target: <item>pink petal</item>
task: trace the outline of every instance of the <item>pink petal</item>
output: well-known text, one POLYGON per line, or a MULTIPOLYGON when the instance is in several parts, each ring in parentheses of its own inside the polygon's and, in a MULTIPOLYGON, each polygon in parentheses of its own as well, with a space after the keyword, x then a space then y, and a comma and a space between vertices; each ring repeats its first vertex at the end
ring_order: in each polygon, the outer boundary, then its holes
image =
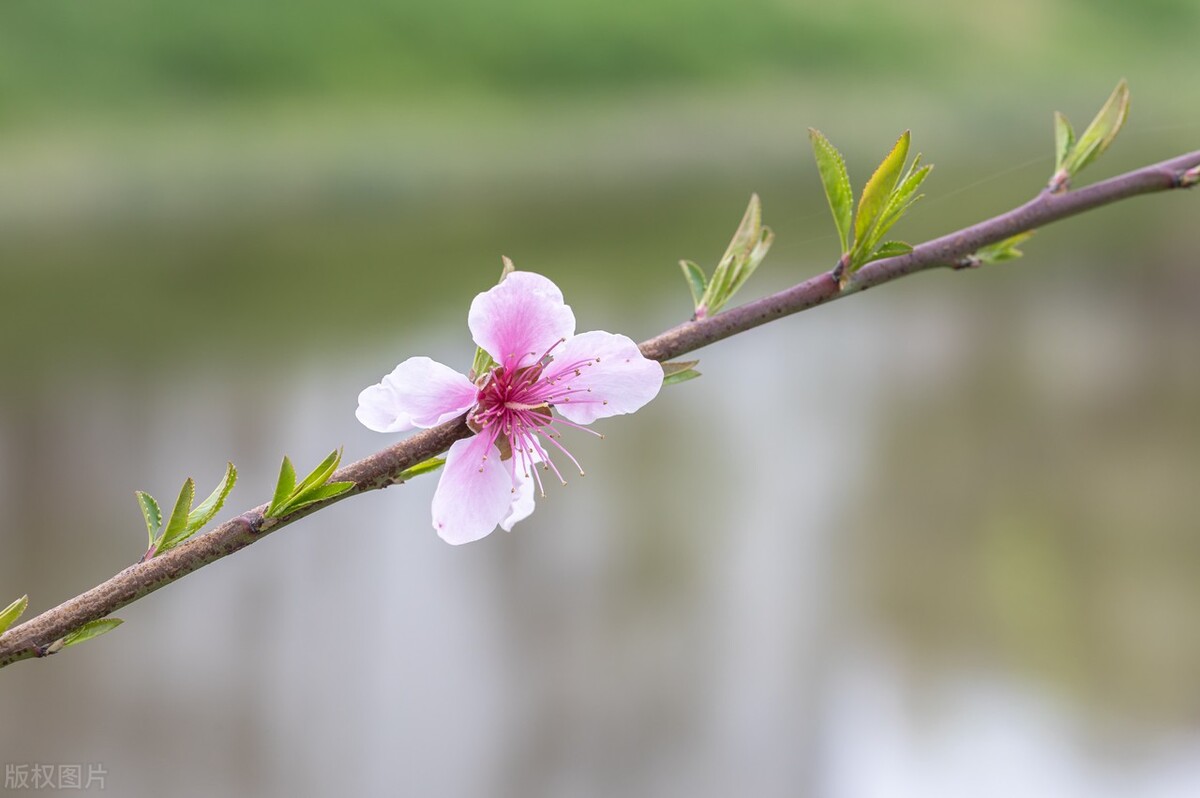
POLYGON ((598 418, 634 412, 653 399, 661 388, 664 375, 660 364, 644 357, 634 342, 626 336, 599 331, 584 332, 571 339, 554 353, 554 359, 544 372, 547 376, 573 391, 567 400, 555 403, 555 408, 567 421, 587 425, 598 418))
POLYGON ((446 422, 463 414, 475 404, 477 389, 467 377, 442 364, 425 357, 413 357, 399 364, 379 385, 368 388, 360 396, 359 419, 370 428, 379 431, 401 431, 416 427, 427 428, 446 422), (393 417, 397 421, 384 430, 367 422, 386 421, 393 417), (408 427, 394 428, 400 420, 407 420, 408 427))
POLYGON ((497 286, 476 296, 469 309, 468 324, 475 342, 508 370, 532 363, 560 340, 571 338, 575 329, 575 319, 571 308, 564 304, 562 293, 552 281, 536 273, 516 271, 511 273, 497 286))
MULTIPOLYGON (((534 481, 531 475, 524 474, 519 464, 511 472, 513 486, 512 501, 507 516, 500 522, 500 527, 506 531, 511 531, 516 523, 530 516, 535 509, 534 486, 534 481)), ((504 465, 508 466, 512 462, 511 460, 504 465)))
POLYGON ((432 507, 433 526, 443 540, 454 545, 471 542, 487 536, 510 514, 514 501, 514 484, 507 465, 501 462, 499 451, 485 434, 454 442, 448 451, 444 468, 433 498, 432 507))
POLYGON ((373 431, 387 433, 408 431, 414 429, 411 417, 400 408, 393 389, 386 382, 367 387, 360 393, 355 415, 362 424, 373 431))

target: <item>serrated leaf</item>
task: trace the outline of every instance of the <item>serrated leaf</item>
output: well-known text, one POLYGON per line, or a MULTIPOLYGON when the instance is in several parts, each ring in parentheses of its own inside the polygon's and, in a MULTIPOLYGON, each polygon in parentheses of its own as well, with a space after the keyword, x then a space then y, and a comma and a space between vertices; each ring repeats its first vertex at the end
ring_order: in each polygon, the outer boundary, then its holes
POLYGON ((761 215, 761 201, 757 193, 752 193, 742 219, 722 259, 723 262, 731 261, 738 255, 747 251, 760 236, 762 228, 761 215))
POLYGON ((311 489, 325 484, 336 470, 342 456, 342 448, 334 450, 319 464, 314 468, 296 488, 292 495, 297 496, 305 493, 311 489))
POLYGON ((910 244, 900 241, 889 241, 881 244, 870 256, 867 262, 908 254, 912 252, 913 248, 910 244))
POLYGON ((761 204, 758 194, 753 194, 742 220, 725 253, 705 286, 704 292, 697 305, 697 318, 716 312, 730 300, 757 268, 767 253, 773 240, 773 233, 761 223, 761 204))
POLYGON ((664 374, 664 379, 670 377, 675 374, 692 369, 699 363, 699 360, 693 360, 691 361, 683 361, 665 362, 661 364, 664 374))
POLYGON ((814 128, 809 128, 809 134, 820 177, 839 237, 842 253, 849 252, 851 245, 851 234, 853 215, 853 194, 843 156, 822 133, 814 128))
POLYGON ((1064 167, 1070 175, 1075 175, 1104 152, 1116 137, 1127 118, 1130 98, 1127 82, 1123 78, 1085 131, 1081 134, 1065 160, 1064 167))
POLYGON ((104 618, 88 622, 64 637, 62 647, 68 647, 105 634, 123 623, 122 619, 114 618, 104 618))
POLYGON ((918 154, 903 180, 898 185, 889 197, 885 207, 876 223, 871 229, 866 239, 862 242, 861 253, 865 254, 873 251, 883 237, 923 195, 915 194, 933 168, 931 164, 918 168, 921 156, 918 154))
POLYGON ((335 482, 313 487, 304 492, 298 492, 296 496, 288 502, 283 514, 289 514, 309 505, 340 495, 355 487, 356 483, 347 481, 348 482, 335 482))
POLYGON ((184 483, 170 518, 162 534, 156 544, 156 554, 168 550, 179 542, 187 537, 188 518, 194 498, 195 486, 194 480, 189 477, 184 483))
POLYGON ((1060 171, 1063 167, 1075 141, 1074 131, 1067 117, 1057 110, 1054 117, 1055 137, 1055 172, 1060 171))
POLYGON ((232 462, 228 462, 224 477, 211 494, 197 507, 189 515, 187 526, 188 535, 193 534, 205 526, 216 514, 221 508, 236 482, 237 478, 237 471, 232 462))
POLYGON ((25 595, 13 602, 0 612, 0 635, 7 631, 12 625, 24 613, 28 606, 28 595, 25 595))
POLYGON ((296 472, 289 458, 285 455, 282 461, 280 472, 272 501, 265 515, 267 517, 275 517, 279 515, 279 509, 283 507, 296 490, 296 472))
POLYGON ((437 470, 445 463, 445 458, 439 457, 435 457, 424 461, 402 471, 398 476, 398 480, 403 481, 437 470))
POLYGON ((665 377, 663 381, 664 386, 681 383, 701 376, 701 373, 693 369, 687 369, 682 371, 677 372, 665 377))
POLYGON ((707 279, 702 269, 693 262, 682 259, 679 263, 693 299, 694 308, 699 309, 707 287, 707 279))
POLYGON ((759 236, 745 256, 736 262, 732 280, 723 301, 727 301, 735 295, 753 274, 766 256, 774 240, 774 233, 770 228, 762 227, 759 232, 759 236))
POLYGON ((759 242, 762 236, 761 211, 761 203, 757 194, 752 194, 746 210, 740 223, 725 252, 714 271, 703 298, 702 305, 711 313, 715 313, 733 294, 732 286, 738 277, 737 273, 742 263, 759 242))
POLYGON ((135 491, 135 495, 144 517, 148 531, 149 539, 148 547, 152 548, 162 526, 162 516, 160 508, 156 501, 150 494, 140 491, 135 491))
POLYGON ((872 227, 876 224, 884 210, 898 182, 908 155, 910 140, 910 131, 905 131, 871 176, 864 188, 860 199, 854 226, 854 241, 855 249, 865 253, 869 249, 861 246, 861 242, 865 241, 872 227))

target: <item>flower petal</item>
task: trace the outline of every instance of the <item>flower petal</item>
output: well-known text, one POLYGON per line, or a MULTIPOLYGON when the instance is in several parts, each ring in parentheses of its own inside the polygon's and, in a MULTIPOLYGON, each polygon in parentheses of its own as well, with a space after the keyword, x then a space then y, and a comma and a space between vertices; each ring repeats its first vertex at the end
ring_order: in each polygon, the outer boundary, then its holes
POLYGON ((409 415, 400 408, 393 389, 385 382, 367 387, 359 395, 355 415, 362 424, 373 431, 388 433, 409 431, 415 428, 409 415))
POLYGON ((553 406, 567 421, 587 425, 598 418, 634 412, 654 398, 661 388, 664 374, 660 364, 643 356, 634 342, 626 336, 599 331, 590 331, 576 336, 555 352, 554 359, 545 370, 545 376, 573 392, 553 406))
POLYGON ((432 507, 433 526, 443 540, 454 545, 471 542, 487 536, 509 515, 514 504, 514 483, 508 467, 500 461, 500 454, 487 435, 477 435, 455 442, 448 451, 445 465, 433 498, 432 507))
POLYGON ((531 515, 535 508, 534 483, 532 476, 525 475, 519 465, 511 471, 514 492, 508 514, 500 523, 500 527, 507 532, 512 530, 513 526, 531 515))
POLYGON ((493 288, 476 296, 471 305, 468 316, 468 324, 475 342, 506 368, 511 370, 535 361, 559 340, 570 339, 575 329, 575 319, 571 308, 564 304, 562 293, 553 282, 543 276, 530 272, 514 271, 493 288))
POLYGON ((365 389, 360 395, 357 415, 360 421, 373 430, 387 432, 404 431, 415 427, 426 428, 438 425, 463 414, 473 406, 476 400, 477 389, 467 377, 442 364, 425 357, 413 357, 401 363, 377 385, 365 389))
POLYGON ((445 365, 426 357, 412 357, 400 364, 383 380, 392 386, 400 406, 410 415, 415 426, 428 428, 443 423, 463 414, 475 404, 478 389, 466 376, 445 365))

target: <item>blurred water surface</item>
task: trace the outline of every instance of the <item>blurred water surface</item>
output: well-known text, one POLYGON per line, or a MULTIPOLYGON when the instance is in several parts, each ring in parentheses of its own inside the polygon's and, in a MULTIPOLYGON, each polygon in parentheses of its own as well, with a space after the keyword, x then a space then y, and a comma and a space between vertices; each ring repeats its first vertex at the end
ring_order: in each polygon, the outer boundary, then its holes
MULTIPOLYGON (((602 422, 603 442, 580 435, 572 448, 589 473, 549 492, 530 521, 471 546, 449 548, 428 527, 434 476, 334 507, 123 610, 121 630, 55 658, 5 669, 0 684, 0 759, 7 763, 104 763, 115 794, 436 795, 1186 796, 1200 793, 1197 483, 1200 479, 1200 276, 1194 252, 1195 197, 1152 197, 1049 228, 1028 244, 1026 260, 977 272, 918 277, 747 334, 699 353, 704 378, 671 388, 638 415, 602 422)), ((950 15, 946 24, 976 40, 897 68, 880 52, 843 70, 851 12, 766 3, 757 22, 714 11, 670 41, 672 5, 651 3, 644 17, 588 6, 546 35, 555 14, 519 3, 501 36, 481 17, 454 30, 427 11, 396 8, 392 27, 340 20, 309 3, 272 39, 268 20, 204 5, 114 39, 87 35, 94 10, 27 4, 8 11, 0 152, 0 547, 0 603, 27 591, 40 611, 117 572, 144 549, 133 489, 168 499, 189 474, 206 490, 230 459, 242 472, 230 512, 262 502, 283 454, 310 464, 339 444, 354 459, 394 440, 362 429, 352 416, 358 391, 413 353, 463 367, 472 355, 464 318, 471 298, 494 282, 502 253, 560 283, 581 324, 645 338, 687 317, 690 306, 674 261, 716 262, 752 190, 760 193, 779 242, 748 293, 774 291, 831 265, 837 249, 806 148, 805 127, 816 124, 845 148, 856 184, 903 127, 937 166, 926 199, 899 233, 915 241, 1003 210, 1035 192, 1049 173, 1049 112, 1063 107, 1081 124, 1121 73, 1134 83, 1134 121, 1097 173, 1194 150, 1197 128, 1177 101, 1197 89, 1193 72, 1167 83, 1181 56, 1148 47, 1196 16, 1190 4, 1153 3, 1145 14, 1084 15, 1094 40, 1121 41, 1131 56, 1111 69, 1079 38, 1048 40, 1044 25, 1080 7, 1067 2, 1009 9, 1041 23, 1014 40, 995 36, 983 11, 950 15), (81 80, 57 79, 27 36, 79 44, 66 61, 81 80), (725 35, 742 56, 721 67, 700 56, 725 35), (969 81, 1010 63, 1012 82, 979 93, 969 81), (401 28, 410 47, 397 54, 388 37, 401 28)), ((879 17, 863 35, 878 43, 940 11, 925 3, 910 21, 879 17)))

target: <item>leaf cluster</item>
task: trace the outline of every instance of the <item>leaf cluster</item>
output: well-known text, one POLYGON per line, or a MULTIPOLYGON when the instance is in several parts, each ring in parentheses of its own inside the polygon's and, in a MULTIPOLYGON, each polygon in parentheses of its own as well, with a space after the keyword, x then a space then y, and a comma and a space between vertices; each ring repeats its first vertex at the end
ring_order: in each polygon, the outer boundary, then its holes
POLYGON ((773 232, 762 224, 761 202, 757 194, 753 194, 742 219, 730 243, 710 278, 706 276, 702 268, 692 261, 682 260, 680 265, 693 299, 696 319, 701 319, 718 312, 741 288, 762 262, 770 248, 774 238, 773 232))
POLYGON ((1067 189, 1072 178, 1101 155, 1115 139, 1127 118, 1130 104, 1130 94, 1127 81, 1122 79, 1083 133, 1077 138, 1067 117, 1062 112, 1056 112, 1054 118, 1055 140, 1055 171, 1048 188, 1054 194, 1067 189))
POLYGON ((273 498, 264 515, 265 518, 280 518, 312 504, 341 495, 355 486, 355 482, 328 482, 342 460, 342 449, 337 449, 332 452, 303 479, 298 482, 295 468, 288 457, 284 456, 273 498))
POLYGON ((917 191, 932 169, 932 165, 921 165, 921 154, 917 155, 905 171, 910 145, 910 131, 903 133, 866 183, 859 197, 856 211, 850 181, 843 156, 820 131, 810 127, 810 138, 819 173, 838 233, 842 254, 839 260, 838 276, 843 287, 862 266, 874 260, 906 254, 912 251, 911 245, 901 241, 884 240, 884 236, 922 196, 917 191))
POLYGON ((192 509, 195 493, 195 481, 189 477, 182 487, 169 519, 164 524, 162 512, 155 498, 144 491, 136 491, 135 495, 144 517, 148 531, 149 543, 146 559, 151 558, 182 543, 208 524, 220 509, 237 481, 237 469, 229 462, 222 480, 209 496, 196 508, 192 509))

